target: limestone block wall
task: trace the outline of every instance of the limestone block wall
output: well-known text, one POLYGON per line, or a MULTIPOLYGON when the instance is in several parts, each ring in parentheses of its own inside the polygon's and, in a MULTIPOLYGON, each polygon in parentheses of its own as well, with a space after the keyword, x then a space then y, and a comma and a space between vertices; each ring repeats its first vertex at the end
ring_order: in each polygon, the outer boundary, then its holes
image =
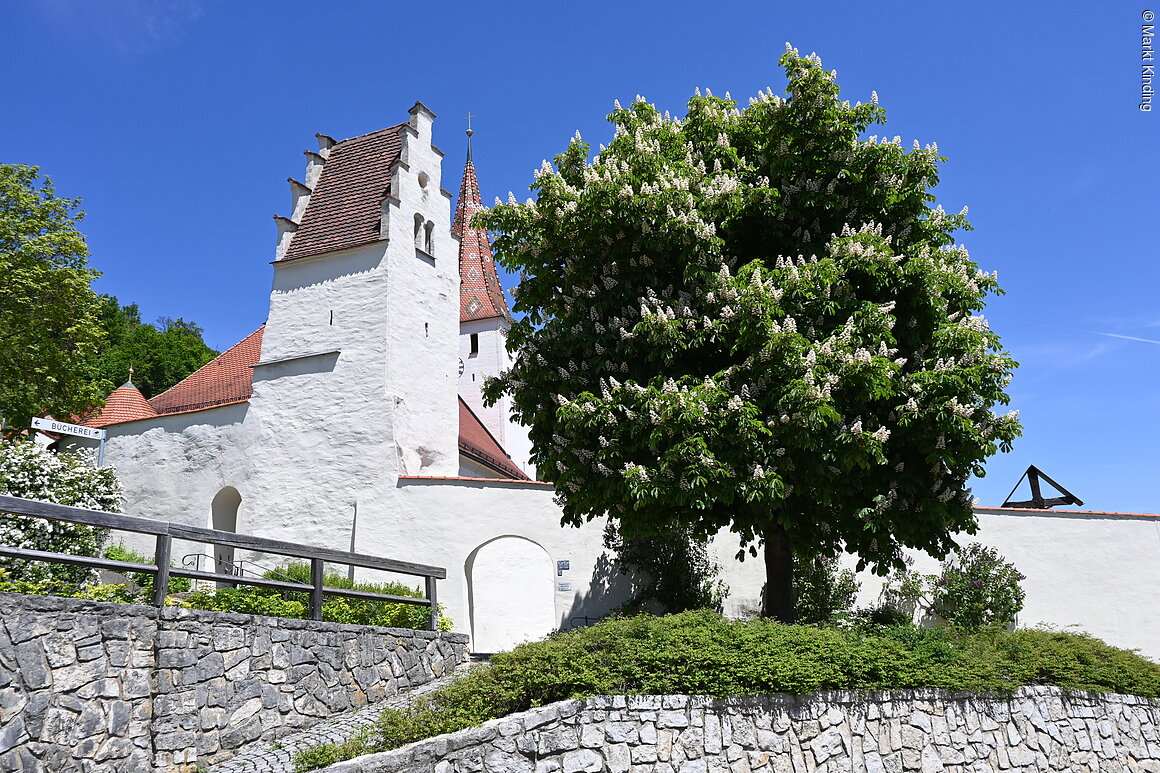
POLYGON ((581 701, 561 702, 391 751, 328 766, 324 773, 477 773, 482 770, 509 773, 624 773, 649 770, 658 773, 854 773, 1037 771, 1160 771, 1160 746, 1157 726, 1160 706, 1132 696, 1066 693, 1056 688, 1024 688, 1011 696, 972 696, 913 690, 871 694, 823 693, 807 696, 772 695, 728 699, 682 696, 600 696, 581 701))
POLYGON ((82 770, 96 773, 185 772, 228 758, 241 745, 258 740, 270 740, 317 723, 333 713, 363 706, 444 674, 466 658, 467 636, 402 629, 374 628, 309 621, 0 593, 0 604, 6 613, 0 623, 0 771, 47 771, 82 770))

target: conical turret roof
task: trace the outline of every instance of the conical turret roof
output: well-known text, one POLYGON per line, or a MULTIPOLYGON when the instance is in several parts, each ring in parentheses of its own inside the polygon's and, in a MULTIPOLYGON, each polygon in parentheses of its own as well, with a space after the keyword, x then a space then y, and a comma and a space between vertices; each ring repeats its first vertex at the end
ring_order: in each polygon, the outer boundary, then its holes
POLYGON ((96 415, 85 420, 83 424, 90 427, 99 428, 128 421, 156 416, 157 414, 134 384, 130 381, 115 389, 106 399, 105 404, 96 415))

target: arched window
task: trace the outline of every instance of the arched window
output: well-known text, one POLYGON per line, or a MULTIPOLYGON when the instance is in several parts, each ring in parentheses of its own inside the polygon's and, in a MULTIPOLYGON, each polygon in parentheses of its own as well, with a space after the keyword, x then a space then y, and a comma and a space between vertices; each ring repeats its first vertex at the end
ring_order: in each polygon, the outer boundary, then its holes
POLYGON ((416 249, 424 249, 425 245, 424 240, 425 236, 424 231, 424 222, 422 214, 416 213, 414 217, 414 241, 416 249))
POLYGON ((434 228, 434 223, 431 221, 427 221, 425 228, 424 249, 428 254, 433 256, 434 252, 433 234, 434 228))

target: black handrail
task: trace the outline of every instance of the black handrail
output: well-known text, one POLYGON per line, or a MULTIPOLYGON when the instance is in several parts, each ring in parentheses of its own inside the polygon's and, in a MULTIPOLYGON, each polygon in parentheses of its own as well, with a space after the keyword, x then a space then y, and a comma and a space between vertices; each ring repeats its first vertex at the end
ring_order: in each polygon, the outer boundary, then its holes
POLYGON ((310 619, 320 620, 324 594, 366 600, 429 606, 428 630, 438 630, 438 611, 436 581, 447 577, 446 568, 389 559, 370 555, 309 546, 230 532, 145 518, 0 495, 0 512, 152 535, 156 536, 155 566, 93 557, 0 546, 0 556, 29 560, 53 562, 123 572, 141 572, 155 575, 151 603, 162 607, 168 594, 170 576, 306 592, 310 595, 310 619), (170 567, 172 543, 174 538, 211 544, 252 550, 310 560, 312 581, 308 584, 170 567), (324 564, 328 562, 423 577, 425 581, 425 599, 334 588, 323 585, 324 564))

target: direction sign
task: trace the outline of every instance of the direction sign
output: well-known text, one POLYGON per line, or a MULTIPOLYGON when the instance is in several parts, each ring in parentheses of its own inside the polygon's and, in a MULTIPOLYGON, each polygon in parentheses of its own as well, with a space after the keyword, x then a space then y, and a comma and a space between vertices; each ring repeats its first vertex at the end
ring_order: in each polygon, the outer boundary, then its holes
POLYGON ((43 418, 32 418, 31 427, 37 429, 58 434, 63 434, 104 440, 107 431, 43 418))

